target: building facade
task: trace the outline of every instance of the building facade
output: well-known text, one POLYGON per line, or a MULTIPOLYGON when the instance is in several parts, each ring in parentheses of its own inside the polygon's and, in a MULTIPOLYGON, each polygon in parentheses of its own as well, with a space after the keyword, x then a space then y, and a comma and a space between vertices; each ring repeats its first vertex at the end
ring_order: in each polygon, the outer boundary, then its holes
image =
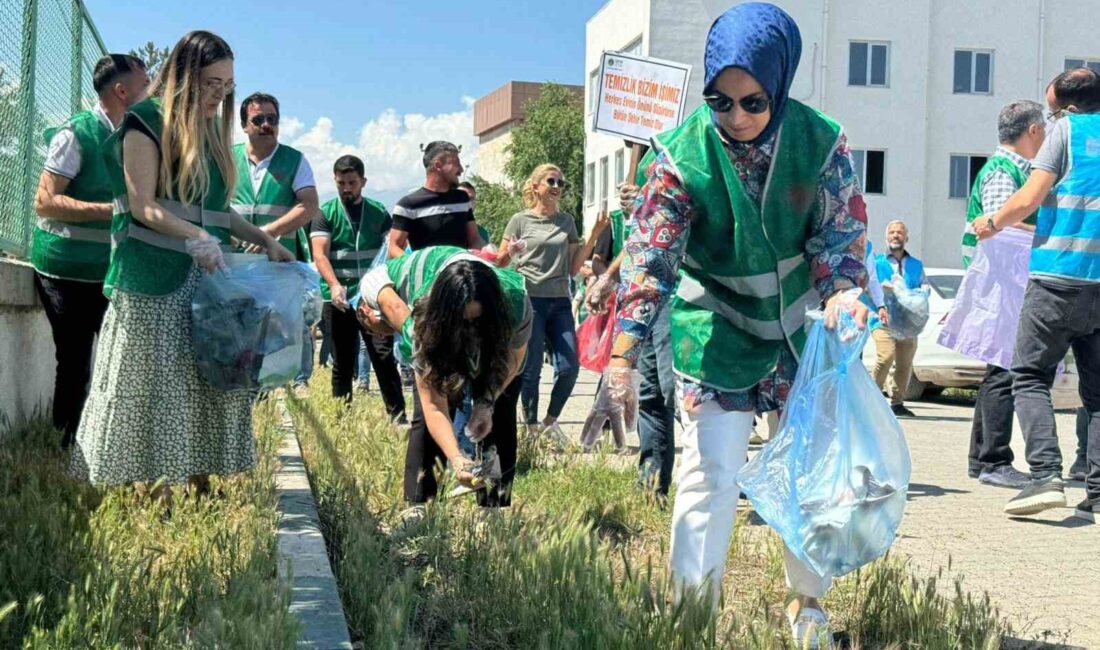
MULTIPOLYGON (((476 174, 494 183, 511 184, 504 171, 507 160, 506 147, 511 141, 512 130, 523 122, 527 103, 538 98, 543 84, 534 82, 511 81, 474 102, 474 133, 479 139, 476 174)), ((578 96, 583 93, 583 87, 575 85, 562 85, 578 96)))
MULTIPOLYGON (((1043 102, 1046 86, 1057 73, 1080 64, 1100 68, 1100 40, 1082 2, 1067 0, 890 0, 774 0, 795 18, 802 33, 803 53, 791 96, 833 116, 844 126, 866 194, 872 243, 881 250, 886 222, 902 218, 911 226, 911 250, 932 266, 961 267, 959 246, 971 180, 997 144, 996 116, 1004 105, 1019 98, 1043 102)), ((687 111, 701 103, 704 41, 711 22, 732 3, 709 0, 611 0, 587 22, 586 60, 588 120, 602 51, 635 48, 639 54, 692 64, 693 68, 687 111)), ((613 206, 619 157, 630 157, 621 140, 591 133, 586 146, 585 221, 591 222, 607 196, 613 206)))

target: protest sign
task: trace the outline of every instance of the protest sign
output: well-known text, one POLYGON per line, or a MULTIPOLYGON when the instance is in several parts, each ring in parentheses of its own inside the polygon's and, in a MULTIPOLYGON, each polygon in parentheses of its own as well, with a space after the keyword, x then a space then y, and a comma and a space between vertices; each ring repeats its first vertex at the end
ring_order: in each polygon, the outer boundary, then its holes
POLYGON ((691 66, 658 59, 612 52, 604 52, 601 65, 596 111, 593 122, 593 131, 625 139, 631 142, 648 145, 651 136, 678 126, 683 119, 691 66))

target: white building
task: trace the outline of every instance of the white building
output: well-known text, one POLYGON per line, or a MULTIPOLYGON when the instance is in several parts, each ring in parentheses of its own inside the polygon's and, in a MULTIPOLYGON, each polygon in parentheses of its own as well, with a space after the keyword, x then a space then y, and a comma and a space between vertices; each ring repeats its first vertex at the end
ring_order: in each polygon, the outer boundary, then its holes
MULTIPOLYGON (((1090 0, 774 0, 795 18, 802 33, 803 53, 791 96, 832 115, 844 125, 866 193, 872 241, 880 250, 886 222, 901 218, 911 226, 911 250, 932 266, 960 267, 959 245, 971 179, 997 144, 996 120, 1001 107, 1016 99, 1042 101, 1048 81, 1064 69, 1085 64, 1100 67, 1099 18, 1090 0)), ((733 3, 719 0, 610 0, 586 24, 587 105, 590 114, 601 51, 626 49, 645 55, 687 63, 694 67, 687 108, 690 113, 701 101, 704 44, 711 21, 733 3)), ((608 195, 614 208, 614 187, 623 177, 624 142, 592 133, 586 145, 585 223, 590 223, 608 195)))

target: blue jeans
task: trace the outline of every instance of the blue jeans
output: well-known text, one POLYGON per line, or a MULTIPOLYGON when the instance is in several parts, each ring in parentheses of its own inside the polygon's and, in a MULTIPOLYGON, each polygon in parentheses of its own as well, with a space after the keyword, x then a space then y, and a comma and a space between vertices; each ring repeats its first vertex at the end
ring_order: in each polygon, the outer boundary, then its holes
POLYGON ((361 340, 357 360, 357 366, 356 378, 358 382, 369 383, 370 371, 370 362, 365 341, 361 340))
POLYGON ((294 381, 294 385, 304 385, 308 383, 312 375, 314 363, 314 343, 310 327, 306 326, 303 336, 303 340, 301 366, 301 371, 294 381))
POLYGON ((478 446, 466 435, 465 428, 467 423, 471 416, 473 407, 472 395, 468 386, 464 390, 464 394, 462 402, 456 410, 453 421, 454 431, 460 450, 469 458, 475 458, 478 446))
POLYGON ((522 403, 527 425, 538 423, 539 388, 545 343, 549 342, 553 359, 554 381, 547 413, 548 418, 558 418, 571 394, 579 373, 576 336, 571 303, 569 297, 551 298, 531 297, 533 320, 525 365, 523 370, 522 403))
POLYGON ((666 305, 661 308, 648 335, 641 345, 637 366, 640 375, 638 432, 640 440, 639 481, 646 488, 667 496, 671 481, 675 450, 674 441, 674 430, 676 414, 675 397, 675 378, 673 367, 670 332, 669 311, 666 305))

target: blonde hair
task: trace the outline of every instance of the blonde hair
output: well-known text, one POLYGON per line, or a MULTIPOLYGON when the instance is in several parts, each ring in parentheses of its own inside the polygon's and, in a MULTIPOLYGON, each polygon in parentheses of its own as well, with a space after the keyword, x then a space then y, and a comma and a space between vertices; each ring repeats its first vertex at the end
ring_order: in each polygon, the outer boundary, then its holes
POLYGON ((206 118, 202 104, 203 92, 200 72, 208 66, 233 57, 232 50, 222 38, 209 31, 190 31, 177 44, 161 68, 150 92, 162 99, 163 123, 160 146, 159 185, 165 196, 189 204, 200 203, 211 189, 211 172, 207 163, 207 154, 212 158, 224 182, 227 204, 231 199, 235 190, 236 170, 231 151, 234 96, 231 91, 224 93, 219 118, 206 118))
POLYGON ((535 189, 546 177, 555 172, 562 176, 561 169, 556 165, 548 163, 544 163, 536 167, 525 182, 522 189, 522 198, 525 206, 530 209, 537 206, 539 202, 535 189))

